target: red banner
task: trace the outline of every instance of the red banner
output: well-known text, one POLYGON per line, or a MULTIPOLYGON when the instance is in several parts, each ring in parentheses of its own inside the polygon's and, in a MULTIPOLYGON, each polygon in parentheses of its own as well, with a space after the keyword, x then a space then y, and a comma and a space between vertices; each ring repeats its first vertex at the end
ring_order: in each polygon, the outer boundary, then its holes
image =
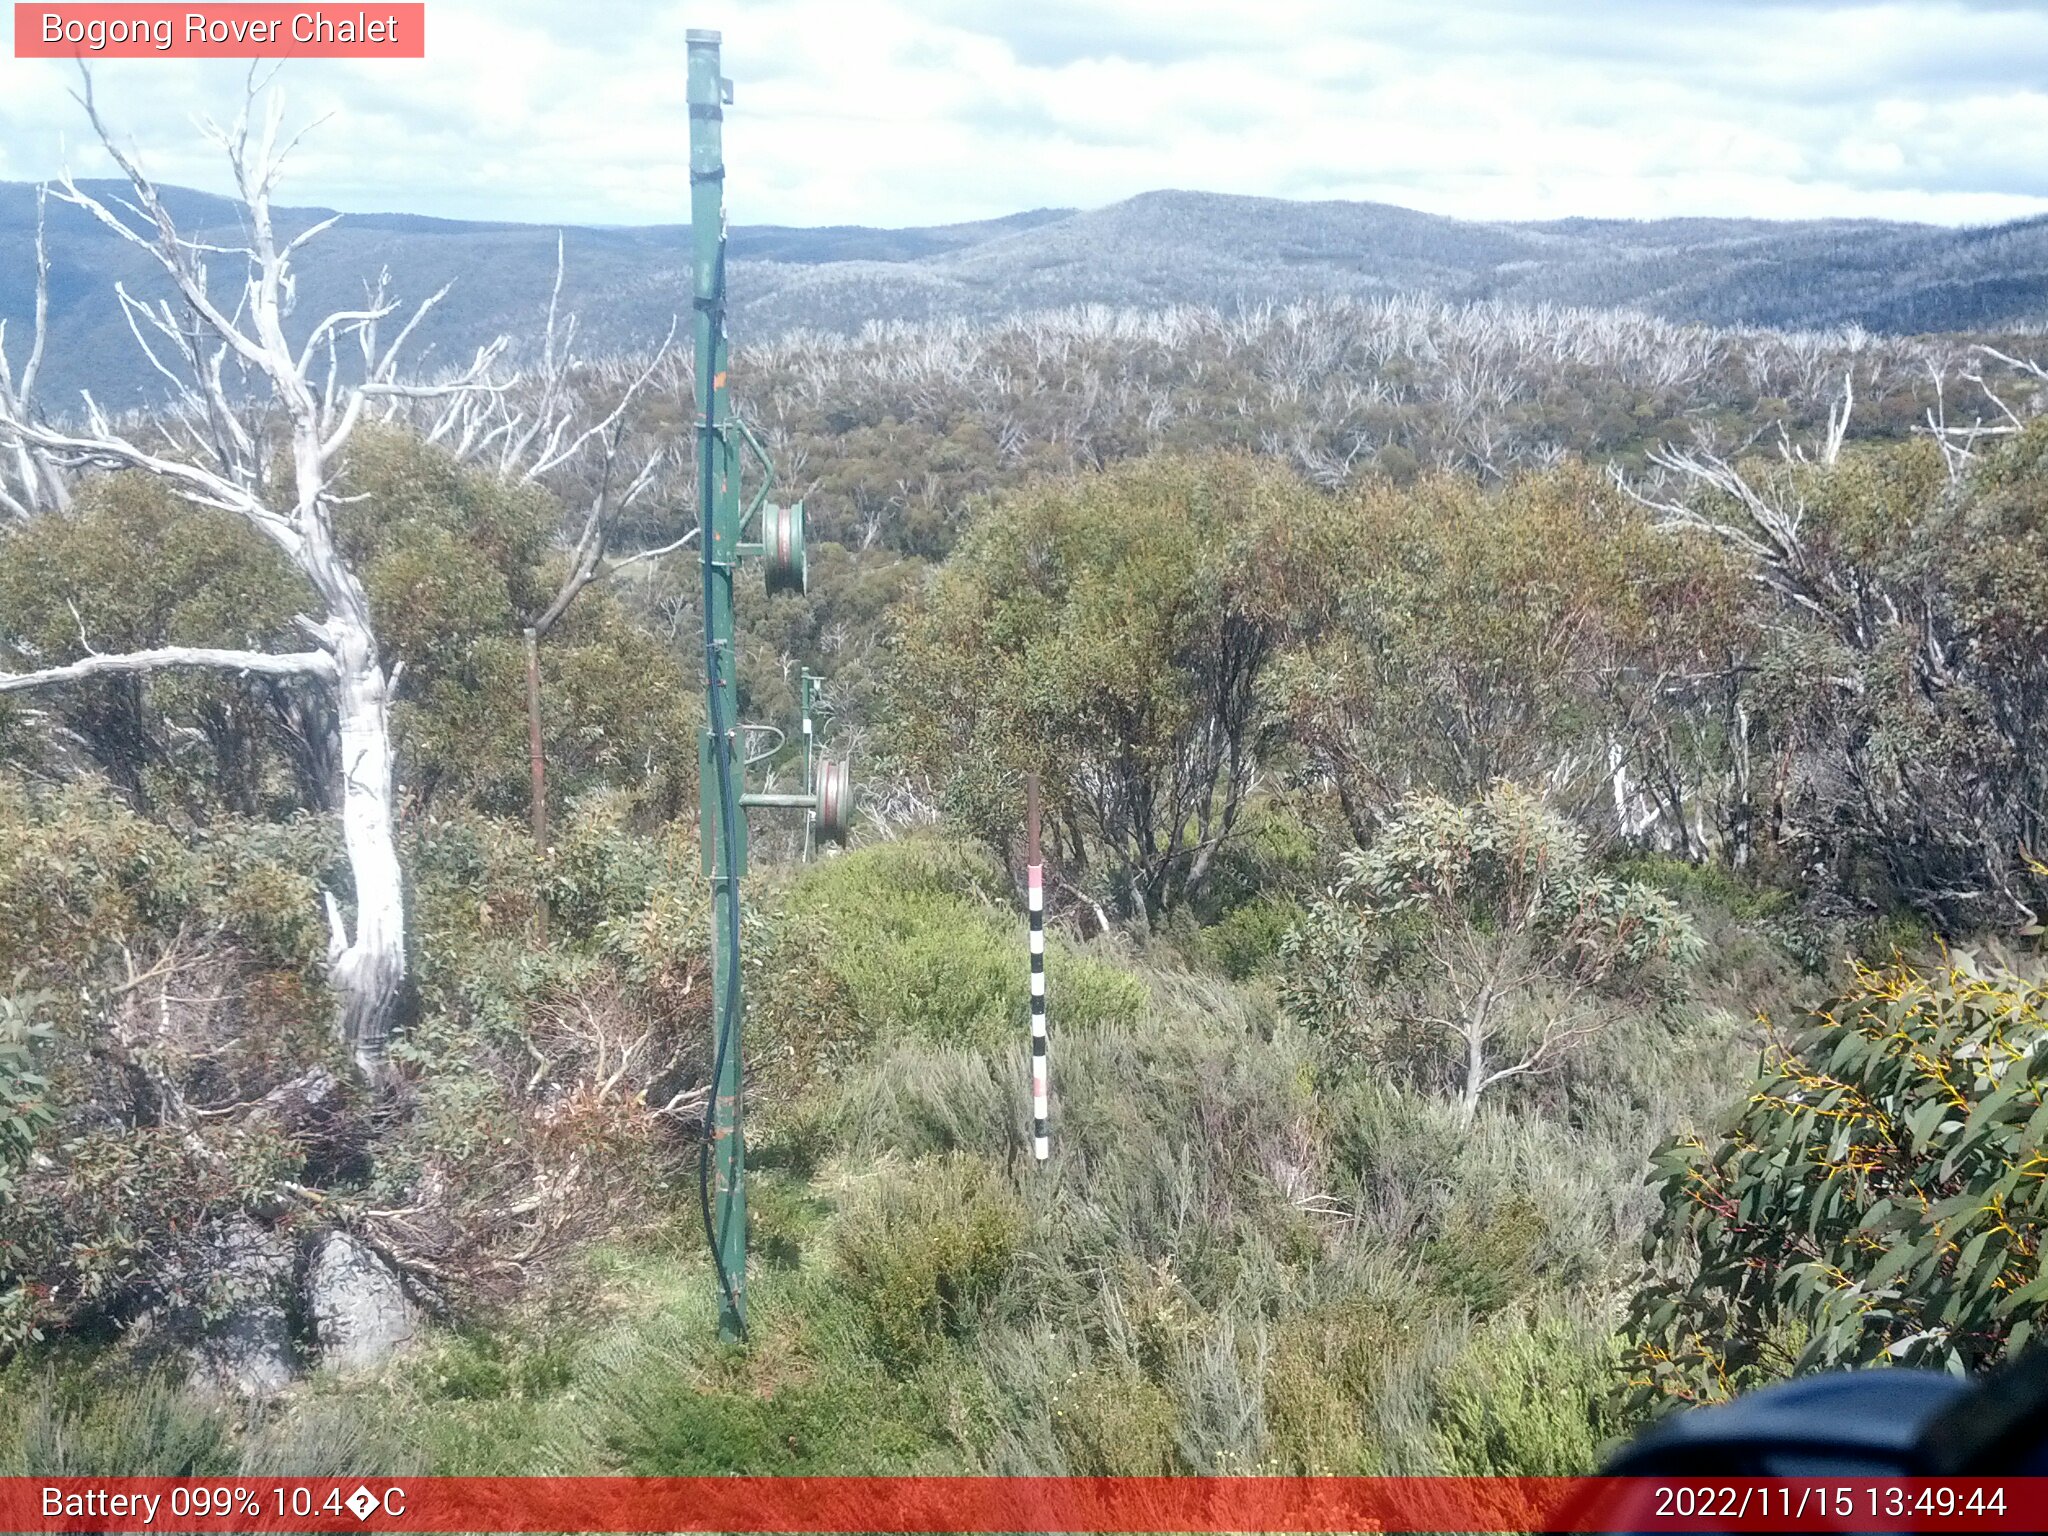
POLYGON ((244 1477, 220 1480, 0 1478, 0 1530, 23 1532, 1058 1532, 1222 1532, 2021 1531, 2048 1531, 2048 1478, 1925 1481, 1881 1479, 1097 1478, 404 1478, 316 1479, 244 1477))
POLYGON ((298 5, 265 3, 139 4, 14 4, 14 53, 17 58, 97 58, 344 57, 419 58, 425 57, 425 4, 372 2, 368 5, 298 5))

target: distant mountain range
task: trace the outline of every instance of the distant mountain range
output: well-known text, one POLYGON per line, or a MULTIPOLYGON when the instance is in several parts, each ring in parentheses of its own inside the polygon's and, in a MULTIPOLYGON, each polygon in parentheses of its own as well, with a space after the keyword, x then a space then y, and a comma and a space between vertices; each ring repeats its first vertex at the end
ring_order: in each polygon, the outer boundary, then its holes
MULTIPOLYGON (((1188 301, 1228 306, 1320 296, 1426 292, 1441 298, 1633 308, 1681 321, 1806 328, 1855 324, 1887 333, 1992 329, 2048 319, 2048 218, 1968 230, 1879 221, 1585 220, 1521 223, 1461 221, 1375 203, 1311 202, 1162 190, 1092 211, 1040 210, 977 223, 919 228, 736 226, 731 233, 732 330, 738 344, 800 327, 848 332, 874 320, 991 319, 1023 311, 1088 303, 1152 307, 1188 301)), ((454 287, 421 338, 437 359, 454 360, 498 332, 530 333, 539 325, 555 270, 556 227, 351 214, 303 253, 298 322, 361 298, 363 283, 388 266, 398 295, 415 300, 447 282, 454 287)), ((111 406, 134 404, 151 394, 151 377, 112 299, 116 280, 142 293, 162 291, 147 262, 77 210, 53 203, 50 212, 52 339, 43 397, 56 410, 86 387, 111 406)), ((565 304, 580 313, 588 347, 637 350, 688 310, 688 227, 566 228, 565 304)), ((0 314, 18 358, 32 295, 33 186, 0 182, 0 314)), ((235 243, 238 211, 229 200, 173 187, 165 200, 184 228, 215 244, 235 243)), ((280 210, 287 232, 327 215, 324 209, 280 210)), ((109 197, 124 188, 87 183, 109 197)))

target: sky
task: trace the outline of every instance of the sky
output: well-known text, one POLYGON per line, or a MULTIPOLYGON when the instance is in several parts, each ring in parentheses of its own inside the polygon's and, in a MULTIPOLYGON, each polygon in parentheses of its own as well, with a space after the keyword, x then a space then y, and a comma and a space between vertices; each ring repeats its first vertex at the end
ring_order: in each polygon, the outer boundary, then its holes
MULTIPOLYGON (((688 217, 683 48, 686 28, 720 29, 737 98, 727 114, 728 204, 733 223, 925 225, 1059 206, 1097 207, 1156 188, 1392 203, 1463 218, 1841 216, 1984 224, 2048 211, 2048 0, 1940 0, 1880 5, 1818 0, 600 0, 428 0, 425 60, 290 62, 279 75, 294 120, 323 119, 293 157, 280 202, 545 223, 670 224, 688 217)), ((160 180, 225 191, 220 161, 198 125, 236 112, 245 65, 172 59, 103 62, 94 73, 105 115, 160 180)), ((85 133, 70 63, 12 58, 0 56, 0 181, 109 171, 85 133)))

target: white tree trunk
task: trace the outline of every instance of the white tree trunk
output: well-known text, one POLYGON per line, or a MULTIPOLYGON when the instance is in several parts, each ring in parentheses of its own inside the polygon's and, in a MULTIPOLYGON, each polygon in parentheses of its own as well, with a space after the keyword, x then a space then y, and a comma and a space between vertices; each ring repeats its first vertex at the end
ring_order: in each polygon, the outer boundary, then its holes
POLYGON ((340 1006, 339 1033, 365 1075, 375 1082, 387 1069, 389 1040, 407 997, 403 885, 396 845, 394 759, 389 720, 390 680, 378 661, 373 637, 366 626, 338 634, 335 654, 341 673, 335 686, 342 767, 341 822, 354 888, 356 910, 353 937, 347 935, 336 903, 329 897, 330 935, 329 976, 340 1006))
POLYGON ((1482 1093, 1492 1080, 1487 1068, 1486 1049, 1489 1036, 1489 1015, 1494 999, 1494 985, 1490 974, 1475 999, 1461 1011, 1455 1027, 1465 1048, 1466 1064, 1465 1080, 1460 1099, 1461 1122, 1468 1126, 1473 1122, 1482 1093))
MULTIPOLYGON (((329 896, 329 980, 337 995, 340 1037, 369 1081, 380 1082, 387 1068, 390 1037, 408 1001, 403 884, 396 843, 395 757, 390 728, 390 705, 395 675, 382 666, 365 588, 337 550, 326 508, 330 482, 319 427, 309 396, 288 386, 279 390, 296 416, 293 451, 301 541, 299 563, 326 605, 327 617, 318 625, 302 622, 334 660, 341 783, 339 801, 344 843, 354 888, 356 910, 353 936, 348 934, 336 902, 329 896)), ((254 313, 259 326, 277 322, 260 304, 254 313)))
POLYGON ((1460 1101, 1461 1122, 1469 1127, 1475 1118, 1480 1099, 1489 1080, 1485 1056, 1485 1038, 1480 1021, 1468 1019, 1462 1030, 1466 1052, 1466 1074, 1460 1101))

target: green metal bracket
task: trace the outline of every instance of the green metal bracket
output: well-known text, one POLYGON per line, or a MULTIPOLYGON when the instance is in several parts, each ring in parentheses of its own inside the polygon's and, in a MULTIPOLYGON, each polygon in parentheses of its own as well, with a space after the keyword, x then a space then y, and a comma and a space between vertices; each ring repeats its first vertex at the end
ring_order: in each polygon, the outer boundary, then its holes
POLYGON ((772 461, 743 418, 735 415, 732 420, 742 442, 753 454, 762 471, 763 478, 749 502, 741 520, 743 530, 754 525, 759 512, 773 487, 776 477, 772 461))

